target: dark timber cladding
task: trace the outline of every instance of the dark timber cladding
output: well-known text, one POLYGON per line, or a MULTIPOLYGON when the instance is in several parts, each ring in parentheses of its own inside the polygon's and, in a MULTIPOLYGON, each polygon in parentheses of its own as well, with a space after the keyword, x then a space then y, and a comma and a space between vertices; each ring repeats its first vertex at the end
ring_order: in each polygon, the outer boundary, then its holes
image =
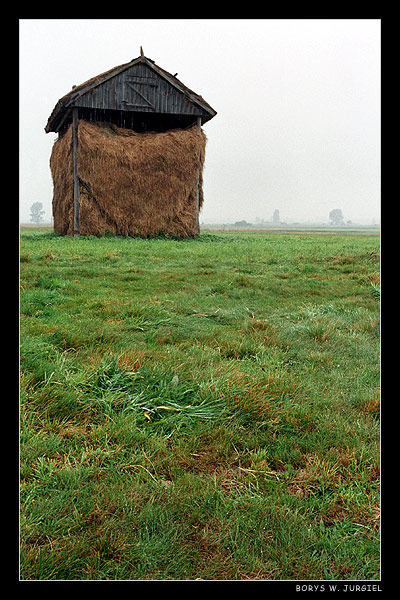
POLYGON ((202 125, 215 116, 216 112, 202 97, 188 88, 174 76, 157 66, 151 59, 141 56, 130 62, 103 73, 72 89, 68 94, 59 100, 48 120, 45 130, 47 132, 53 131, 62 134, 72 122, 72 108, 79 108, 79 117, 91 121, 108 121, 122 127, 127 127, 136 130, 164 131, 171 128, 191 126, 200 117, 202 125))
MULTIPOLYGON (((72 123, 72 147, 74 194, 73 230, 75 236, 79 236, 80 186, 80 179, 78 171, 78 119, 95 122, 109 122, 119 127, 131 129, 137 132, 162 132, 173 129, 185 129, 197 123, 199 127, 215 116, 216 112, 202 97, 188 88, 173 75, 156 65, 154 61, 144 55, 141 47, 141 55, 129 62, 109 70, 77 86, 73 86, 72 90, 58 101, 49 118, 45 129, 46 133, 53 131, 62 137, 72 123)), ((196 215, 195 234, 199 234, 199 202, 200 174, 196 186, 196 215)))
POLYGON ((140 62, 132 66, 125 71, 109 80, 102 85, 90 90, 77 101, 76 105, 81 107, 88 108, 123 110, 131 110, 143 112, 149 112, 179 114, 202 115, 202 109, 183 95, 166 80, 161 77, 144 63, 140 62))

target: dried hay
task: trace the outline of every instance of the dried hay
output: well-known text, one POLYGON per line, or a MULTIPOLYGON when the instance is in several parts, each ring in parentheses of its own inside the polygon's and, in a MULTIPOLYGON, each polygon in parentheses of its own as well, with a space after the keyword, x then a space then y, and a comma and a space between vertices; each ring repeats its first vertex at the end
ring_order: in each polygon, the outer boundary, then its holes
MULTIPOLYGON (((160 234, 183 237, 193 236, 196 232, 196 185, 199 180, 199 208, 203 205, 202 174, 205 155, 206 135, 197 125, 185 130, 178 129, 160 133, 139 133, 104 123, 96 123, 80 120, 78 126, 78 173, 81 180, 80 193, 80 234, 102 236, 106 231, 119 235, 151 237, 160 234)), ((54 186, 53 205, 54 228, 56 233, 63 235, 73 235, 73 185, 72 124, 63 137, 56 141, 53 147, 50 163, 54 186)))

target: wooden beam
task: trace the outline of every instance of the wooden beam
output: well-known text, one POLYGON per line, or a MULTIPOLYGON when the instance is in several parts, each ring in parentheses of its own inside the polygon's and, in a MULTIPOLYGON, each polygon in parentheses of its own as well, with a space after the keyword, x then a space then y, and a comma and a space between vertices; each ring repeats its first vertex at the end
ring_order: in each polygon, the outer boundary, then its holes
MULTIPOLYGON (((200 233, 199 218, 199 190, 200 176, 199 176, 196 183, 196 218, 195 231, 195 235, 199 235, 200 233)), ((197 125, 201 130, 201 118, 199 115, 197 118, 197 125)))
POLYGON ((200 231, 199 222, 199 178, 196 183, 196 218, 195 231, 195 235, 199 235, 200 231))
POLYGON ((74 192, 74 214, 73 231, 74 237, 79 237, 80 233, 79 222, 79 206, 80 184, 77 169, 78 138, 78 110, 75 106, 73 109, 73 128, 72 132, 73 148, 73 170, 74 192))
POLYGON ((66 111, 63 117, 56 128, 55 127, 55 132, 60 134, 60 129, 66 119, 70 114, 71 110, 70 109, 66 111))

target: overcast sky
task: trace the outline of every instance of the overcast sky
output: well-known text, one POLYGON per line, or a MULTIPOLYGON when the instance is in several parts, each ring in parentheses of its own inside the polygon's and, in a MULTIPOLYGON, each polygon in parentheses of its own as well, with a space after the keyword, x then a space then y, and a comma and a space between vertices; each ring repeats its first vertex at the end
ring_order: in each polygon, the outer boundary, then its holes
POLYGON ((56 133, 45 134, 44 127, 57 101, 77 85, 98 74, 138 57, 142 45, 145 54, 206 100, 219 113, 203 127, 208 139, 204 175, 204 206, 199 221, 207 223, 227 223, 244 219, 252 223, 257 219, 271 220, 274 209, 279 209, 282 222, 328 222, 330 210, 340 208, 346 220, 362 223, 380 222, 380 32, 380 19, 41 19, 20 19, 20 221, 29 222, 32 202, 42 202, 46 221, 50 222, 53 185, 48 165, 56 133))

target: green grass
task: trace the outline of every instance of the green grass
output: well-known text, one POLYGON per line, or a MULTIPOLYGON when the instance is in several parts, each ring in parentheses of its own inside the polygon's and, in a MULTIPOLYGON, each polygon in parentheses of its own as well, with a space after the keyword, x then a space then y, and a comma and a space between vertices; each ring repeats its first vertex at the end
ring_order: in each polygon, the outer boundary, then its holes
POLYGON ((375 235, 335 235, 267 233, 204 232, 197 240, 56 237, 50 230, 29 228, 21 230, 21 341, 21 578, 39 580, 167 580, 326 579, 375 580, 380 578, 379 510, 380 384, 379 343, 379 237, 375 235))

